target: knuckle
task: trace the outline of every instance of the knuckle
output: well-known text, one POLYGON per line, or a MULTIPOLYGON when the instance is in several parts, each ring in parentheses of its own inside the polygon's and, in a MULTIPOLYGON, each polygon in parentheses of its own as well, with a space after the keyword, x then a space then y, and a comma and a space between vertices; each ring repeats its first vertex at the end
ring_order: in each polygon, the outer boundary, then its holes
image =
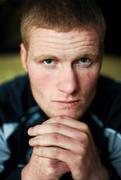
POLYGON ((80 144, 77 151, 76 150, 77 155, 84 156, 85 152, 85 148, 81 145, 83 144, 80 144))
POLYGON ((77 140, 81 141, 82 137, 82 133, 83 132, 79 131, 76 136, 77 140))
MULTIPOLYGON (((52 175, 54 177, 57 173, 57 168, 54 168, 57 166, 58 162, 58 160, 54 160, 50 159, 48 161, 48 165, 47 172, 46 172, 49 177, 51 176, 49 175, 52 175)), ((49 178, 49 179, 50 179, 51 178, 49 178)))
POLYGON ((80 142, 78 147, 78 151, 77 149, 79 155, 83 157, 87 156, 89 149, 89 144, 87 142, 83 142, 85 143, 80 142))
POLYGON ((89 139, 87 135, 88 134, 83 134, 83 145, 86 146, 88 145, 89 139))
POLYGON ((84 147, 82 147, 81 152, 81 160, 85 158, 87 154, 87 149, 84 147))
POLYGON ((60 140, 59 135, 58 133, 53 133, 51 137, 53 142, 55 143, 59 142, 59 138, 60 140))
POLYGON ((59 132, 60 128, 61 130, 61 125, 58 123, 54 123, 52 128, 54 128, 52 129, 57 131, 55 132, 59 132))
POLYGON ((59 148, 53 148, 51 152, 53 157, 56 157, 54 158, 59 157, 60 153, 60 152, 59 148))
POLYGON ((80 132, 79 137, 80 146, 84 146, 86 149, 86 145, 87 147, 89 143, 89 138, 87 134, 81 133, 80 132))
POLYGON ((39 155, 43 153, 41 149, 38 147, 34 147, 33 149, 33 153, 37 155, 39 155))
POLYGON ((85 123, 83 123, 83 129, 86 130, 84 131, 88 133, 90 130, 87 124, 85 123))

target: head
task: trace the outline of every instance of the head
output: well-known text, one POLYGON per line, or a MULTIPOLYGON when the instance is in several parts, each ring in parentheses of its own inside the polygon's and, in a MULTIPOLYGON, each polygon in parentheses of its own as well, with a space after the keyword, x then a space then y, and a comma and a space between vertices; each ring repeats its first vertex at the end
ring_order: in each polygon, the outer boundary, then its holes
POLYGON ((21 49, 21 62, 29 77, 33 96, 36 101, 43 111, 50 117, 65 115, 73 118, 78 119, 82 116, 89 106, 93 99, 96 91, 96 86, 100 70, 103 52, 103 43, 105 32, 105 23, 102 14, 100 10, 93 0, 36 0, 32 0, 28 5, 22 16, 21 27, 22 40, 21 49))

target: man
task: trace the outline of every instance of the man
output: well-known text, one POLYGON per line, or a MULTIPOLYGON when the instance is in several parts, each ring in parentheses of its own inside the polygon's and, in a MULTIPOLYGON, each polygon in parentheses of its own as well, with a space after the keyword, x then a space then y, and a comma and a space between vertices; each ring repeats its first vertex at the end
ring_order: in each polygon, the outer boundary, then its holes
POLYGON ((21 24, 22 42, 20 47, 21 49, 20 55, 22 64, 28 76, 18 77, 12 82, 6 83, 0 87, 0 121, 1 125, 0 134, 0 165, 1 177, 5 179, 40 180, 56 180, 63 179, 86 180, 97 180, 120 179, 121 175, 120 169, 121 165, 121 137, 120 133, 121 129, 121 95, 120 93, 121 85, 110 79, 99 77, 103 54, 103 44, 105 33, 105 24, 102 14, 100 10, 93 0, 40 0, 29 2, 23 14, 21 24))

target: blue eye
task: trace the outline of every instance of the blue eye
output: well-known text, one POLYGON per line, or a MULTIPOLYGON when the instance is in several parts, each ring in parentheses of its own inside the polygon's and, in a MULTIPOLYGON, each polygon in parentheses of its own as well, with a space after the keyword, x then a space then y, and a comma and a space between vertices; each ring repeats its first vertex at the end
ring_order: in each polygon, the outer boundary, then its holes
POLYGON ((76 64, 75 62, 76 66, 77 66, 81 68, 87 68, 92 64, 92 60, 89 58, 83 57, 81 58, 76 60, 76 64))
POLYGON ((90 64, 91 62, 92 61, 88 58, 82 57, 84 58, 81 58, 77 61, 81 64, 90 64))
POLYGON ((40 61, 40 63, 43 67, 47 68, 52 69, 56 68, 58 63, 57 62, 55 59, 47 58, 48 59, 44 59, 40 61))
POLYGON ((54 62, 54 60, 52 59, 45 59, 44 58, 43 63, 48 65, 50 64, 53 64, 54 62))

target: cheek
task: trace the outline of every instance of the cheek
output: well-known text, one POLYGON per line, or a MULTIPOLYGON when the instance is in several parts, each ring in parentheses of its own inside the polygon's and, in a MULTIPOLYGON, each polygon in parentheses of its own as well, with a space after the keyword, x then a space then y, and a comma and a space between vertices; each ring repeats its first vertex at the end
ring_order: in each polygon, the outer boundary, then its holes
POLYGON ((88 72, 84 74, 83 75, 82 77, 84 78, 80 81, 83 82, 82 86, 82 90, 85 95, 86 96, 90 97, 91 96, 95 93, 96 89, 97 80, 99 75, 100 74, 96 71, 97 72, 90 71, 92 72, 88 72))
POLYGON ((91 90, 94 86, 94 89, 97 83, 98 76, 99 76, 97 72, 91 72, 87 74, 87 82, 89 85, 89 87, 91 87, 91 90))
POLYGON ((48 89, 50 90, 53 85, 54 82, 52 81, 54 81, 51 75, 42 71, 39 69, 39 71, 36 67, 36 69, 30 69, 30 71, 28 72, 30 79, 31 85, 33 89, 39 92, 41 91, 42 92, 48 91, 48 89))

